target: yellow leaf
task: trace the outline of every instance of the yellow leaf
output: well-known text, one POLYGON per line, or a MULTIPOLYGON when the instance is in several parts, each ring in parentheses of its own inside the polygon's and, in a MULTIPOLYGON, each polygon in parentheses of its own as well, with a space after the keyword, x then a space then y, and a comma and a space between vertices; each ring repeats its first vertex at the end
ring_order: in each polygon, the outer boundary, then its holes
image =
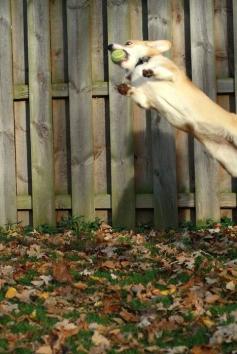
POLYGON ((215 322, 213 321, 208 317, 203 317, 202 320, 203 324, 207 327, 209 328, 213 326, 214 324, 215 326, 215 322))
POLYGON ((48 299, 49 295, 49 293, 47 292, 43 292, 39 294, 39 298, 44 299, 44 300, 48 299))
POLYGON ((160 294, 165 296, 170 295, 176 292, 176 287, 175 286, 168 289, 164 290, 160 290, 160 294))
POLYGON ((169 294, 172 294, 176 292, 176 286, 175 285, 171 285, 169 289, 169 294))
POLYGON ((15 297, 17 293, 17 290, 15 288, 11 287, 9 288, 8 289, 5 295, 5 298, 10 299, 15 297))
POLYGON ((30 315, 31 319, 35 319, 37 315, 36 309, 35 311, 34 309, 30 315))
POLYGON ((166 296, 170 294, 170 290, 162 290, 161 289, 160 294, 166 296))

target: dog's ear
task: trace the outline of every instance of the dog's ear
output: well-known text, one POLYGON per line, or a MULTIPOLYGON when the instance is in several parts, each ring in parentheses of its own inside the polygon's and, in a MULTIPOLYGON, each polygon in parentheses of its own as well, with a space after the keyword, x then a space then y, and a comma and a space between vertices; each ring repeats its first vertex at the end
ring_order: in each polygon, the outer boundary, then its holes
POLYGON ((171 42, 167 40, 158 40, 156 41, 148 41, 147 43, 150 47, 155 48, 161 53, 164 52, 168 51, 171 47, 171 42))

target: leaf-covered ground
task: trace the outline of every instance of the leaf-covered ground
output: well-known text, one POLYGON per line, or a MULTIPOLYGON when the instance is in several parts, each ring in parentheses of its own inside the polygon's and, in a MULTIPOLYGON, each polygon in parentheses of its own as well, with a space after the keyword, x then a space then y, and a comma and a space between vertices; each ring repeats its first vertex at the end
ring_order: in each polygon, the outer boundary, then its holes
POLYGON ((205 230, 160 233, 152 231, 143 233, 113 231, 108 225, 102 224, 97 231, 92 232, 77 230, 51 234, 47 228, 29 231, 18 226, 0 233, 0 353, 32 353, 45 354, 88 353, 92 354, 105 353, 173 353, 213 354, 224 353, 237 353, 237 227, 231 226, 224 228, 219 225, 205 230))

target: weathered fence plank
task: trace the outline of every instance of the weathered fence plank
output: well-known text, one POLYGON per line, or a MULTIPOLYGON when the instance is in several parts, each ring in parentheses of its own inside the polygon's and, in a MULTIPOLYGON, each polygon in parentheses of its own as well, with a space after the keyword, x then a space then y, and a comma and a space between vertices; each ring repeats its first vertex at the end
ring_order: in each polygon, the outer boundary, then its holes
MULTIPOLYGON (((228 45, 229 39, 229 30, 228 19, 227 15, 231 9, 228 0, 214 0, 214 26, 215 30, 214 34, 215 42, 216 72, 216 78, 222 78, 229 76, 230 67, 229 62, 230 62, 228 45)), ((220 164, 219 169, 218 183, 219 192, 231 192, 232 188, 232 178, 224 168, 220 164)), ((230 98, 228 94, 217 95, 217 103, 227 110, 230 110, 230 98)), ((221 216, 226 216, 232 218, 232 209, 221 209, 221 216)))
MULTIPOLYGON (((193 172, 193 167, 190 162, 192 158, 190 146, 190 142, 193 138, 186 133, 178 129, 175 131, 176 135, 176 164, 177 184, 177 188, 179 192, 188 193, 192 191, 193 181, 192 182, 193 172)), ((181 68, 186 72, 185 51, 185 21, 184 0, 172 0, 171 6, 172 8, 172 60, 181 68)), ((187 209, 183 208, 179 210, 179 219, 182 221, 187 221, 191 219, 191 209, 189 208, 187 209)))
POLYGON ((32 192, 33 214, 33 221, 34 225, 47 223, 52 224, 55 222, 54 199, 54 179, 53 156, 52 110, 51 93, 51 76, 50 53, 50 39, 49 16, 49 4, 48 0, 36 1, 38 0, 28 0, 28 43, 29 53, 28 57, 29 61, 29 92, 30 114, 31 153, 32 171, 32 192))
MULTIPOLYGON (((110 101, 109 99, 110 117, 110 135, 111 151, 112 205, 112 218, 114 227, 123 225, 129 228, 135 226, 135 202, 134 179, 133 135, 132 130, 131 108, 129 99, 118 94, 116 87, 117 84, 121 83, 124 74, 121 69, 109 61, 109 74, 110 78, 109 89, 110 101)), ((108 0, 108 39, 109 43, 124 43, 130 38, 130 28, 128 12, 129 6, 127 1, 118 1, 108 0)))
POLYGON ((92 91, 91 68, 91 9, 89 1, 81 0, 67 0, 67 22, 68 44, 68 61, 69 83, 69 101, 70 123, 71 151, 71 180, 72 202, 72 213, 77 216, 82 215, 87 219, 93 219, 95 214, 94 205, 94 176, 93 137, 92 114, 92 91))
MULTIPOLYGON (((160 228, 176 227, 178 222, 177 194, 176 179, 175 143, 174 134, 174 130, 167 121, 155 113, 152 113, 152 147, 153 169, 153 182, 154 204, 154 225, 160 228)), ((148 31, 150 40, 165 39, 171 39, 171 1, 155 0, 148 0, 148 31)))
MULTIPOLYGON (((133 103, 132 106, 133 126, 134 142, 134 169, 135 187, 136 193, 152 193, 153 189, 152 181, 153 177, 152 172, 151 145, 151 122, 150 117, 148 117, 145 110, 140 108, 137 104, 133 103)), ((143 15, 143 4, 142 0, 133 0, 129 2, 129 13, 131 29, 131 39, 143 39, 144 34, 143 33, 143 28, 146 22, 146 20, 143 15)), ((136 210, 136 224, 153 224, 153 210, 136 210)))
MULTIPOLYGON (((53 127, 54 145, 53 143, 54 151, 54 172, 55 194, 65 194, 69 193, 70 178, 69 163, 70 149, 68 116, 67 107, 67 101, 63 98, 58 99, 53 99, 53 127)), ((66 23, 65 19, 66 15, 65 10, 65 2, 61 0, 50 1, 50 17, 51 39, 51 52, 52 74, 52 82, 57 85, 68 81, 66 59, 66 41, 64 33, 66 32, 66 23)), ((63 217, 65 218, 69 215, 67 211, 57 211, 56 215, 56 219, 59 220, 63 217)))
POLYGON ((10 2, 7 0, 0 0, 0 79, 0 164, 1 168, 0 173, 0 225, 17 222, 16 193, 16 182, 15 159, 14 125, 13 101, 12 72, 12 53, 11 30, 11 21, 10 2))
MULTIPOLYGON (((93 97, 93 129, 95 133, 94 136, 94 182, 95 194, 106 194, 109 190, 110 182, 110 169, 109 167, 110 163, 108 147, 109 143, 108 138, 109 124, 108 109, 106 108, 108 105, 108 100, 103 97, 93 97)), ((106 34, 104 30, 104 26, 103 21, 106 16, 106 10, 105 12, 106 3, 99 0, 92 0, 92 75, 93 82, 103 82, 107 73, 105 72, 104 43, 106 34)), ((108 221, 108 210, 96 210, 96 215, 102 219, 108 221)))
MULTIPOLYGON (((30 161, 30 152, 29 125, 28 102, 22 101, 16 101, 14 104, 15 126, 16 163, 16 179, 17 195, 31 194, 30 161)), ((27 69, 27 54, 25 50, 25 35, 26 13, 24 3, 23 1, 17 1, 11 0, 12 27, 13 73, 13 79, 14 85, 18 85, 25 84, 28 80, 27 69)), ((22 222, 23 225, 30 225, 30 215, 29 211, 18 210, 17 216, 18 222, 22 222)))
MULTIPOLYGON (((213 0, 199 0, 201 1, 190 0, 190 13, 191 35, 192 70, 192 79, 210 98, 214 100, 216 99, 215 58, 214 47, 213 4, 213 0)), ((220 208, 219 203, 217 177, 218 177, 217 162, 209 155, 205 149, 199 142, 195 141, 194 152, 195 150, 195 184, 196 218, 197 221, 202 221, 211 218, 215 220, 218 220, 220 216, 220 208)))

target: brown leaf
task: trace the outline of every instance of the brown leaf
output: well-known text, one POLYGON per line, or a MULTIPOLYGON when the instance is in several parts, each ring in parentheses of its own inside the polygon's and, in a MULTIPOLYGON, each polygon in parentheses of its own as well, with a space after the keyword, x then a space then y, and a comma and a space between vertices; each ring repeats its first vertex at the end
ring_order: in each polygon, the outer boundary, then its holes
POLYGON ((121 302, 120 304, 121 299, 119 295, 120 294, 114 293, 113 296, 105 296, 103 300, 103 313, 108 314, 117 313, 119 312, 121 307, 121 302))
POLYGON ((53 353, 51 347, 48 345, 44 345, 40 347, 39 347, 37 351, 36 350, 36 354, 51 354, 53 353))
POLYGON ((88 285, 82 282, 76 282, 78 283, 74 283, 74 287, 80 290, 83 290, 87 288, 88 286, 88 285))
POLYGON ((71 275, 68 270, 67 264, 63 262, 59 262, 53 265, 53 278, 59 282, 70 282, 70 284, 73 280, 72 276, 71 275))
POLYGON ((122 310, 119 314, 125 321, 130 322, 137 322, 138 320, 137 316, 131 313, 124 309, 125 310, 122 310))
POLYGON ((116 262, 109 260, 104 262, 101 264, 102 267, 110 269, 116 269, 114 268, 118 267, 119 264, 116 262))
POLYGON ((210 346, 206 345, 203 345, 199 346, 195 346, 191 349, 191 353, 194 354, 218 354, 218 351, 214 348, 210 346))
POLYGON ((216 294, 210 294, 206 296, 205 301, 209 304, 210 304, 214 303, 220 299, 220 296, 216 294))

